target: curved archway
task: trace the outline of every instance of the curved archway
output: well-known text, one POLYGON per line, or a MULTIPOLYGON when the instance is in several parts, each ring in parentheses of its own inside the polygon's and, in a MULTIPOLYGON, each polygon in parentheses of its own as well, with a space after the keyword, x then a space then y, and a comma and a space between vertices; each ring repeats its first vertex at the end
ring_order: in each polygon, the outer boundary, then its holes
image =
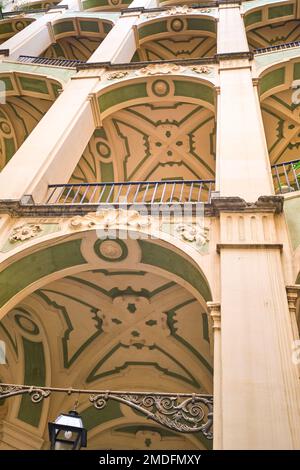
POLYGON ((119 11, 128 8, 128 6, 131 2, 131 0, 83 0, 82 2, 83 10, 88 11, 106 11, 115 10, 119 11))
POLYGON ((295 1, 287 1, 285 2, 280 2, 280 4, 272 3, 257 5, 253 8, 247 5, 247 10, 244 15, 244 21, 246 29, 248 41, 250 49, 254 50, 258 48, 264 48, 269 46, 287 43, 299 40, 300 36, 299 29, 300 20, 299 20, 295 1))
POLYGON ((176 14, 170 15, 170 12, 162 12, 158 17, 138 23, 137 28, 137 32, 138 48, 133 58, 133 61, 145 61, 201 58, 213 56, 216 52, 216 21, 214 17, 206 15, 202 15, 192 10, 184 15, 176 14))
MULTIPOLYGON (((167 179, 192 180, 209 180, 215 176, 215 144, 214 91, 212 82, 196 77, 197 73, 192 71, 193 76, 182 75, 183 67, 178 67, 179 74, 158 74, 154 66, 152 76, 118 82, 102 89, 97 95, 102 119, 102 127, 96 129, 74 172, 70 182, 77 183, 124 181, 151 181, 167 179)), ((213 75, 213 69, 203 69, 202 77, 213 75)))
MULTIPOLYGON (((45 248, 30 255, 29 264, 38 277, 44 274, 36 268, 43 265, 51 271, 51 259, 58 269, 59 255, 56 248, 74 262, 77 270, 70 274, 65 268, 56 275, 44 276, 41 284, 36 283, 21 297, 17 296, 18 303, 2 320, 0 324, 7 342, 11 342, 13 335, 22 345, 19 354, 20 372, 25 376, 19 381, 26 383, 36 381, 49 383, 51 370, 51 385, 101 389, 128 390, 146 390, 211 393, 212 387, 211 344, 205 301, 210 297, 210 290, 206 280, 194 263, 184 252, 179 253, 175 247, 160 241, 136 240, 99 240, 92 231, 75 235, 68 241, 46 248, 51 250, 45 259, 45 248), (76 241, 77 260, 66 245, 76 241), (78 269, 79 256, 85 259, 82 269, 78 269), (52 354, 47 359, 41 348, 46 348, 52 354), (31 376, 26 375, 26 365, 30 362, 31 376), (40 348, 39 354, 35 353, 35 348, 40 348)), ((93 410, 83 396, 80 400, 80 411, 91 434, 91 447, 103 444, 110 436, 110 446, 116 446, 116 433, 125 445, 130 445, 130 436, 135 436, 135 445, 142 449, 147 447, 147 440, 152 432, 151 449, 160 448, 162 439, 167 438, 169 448, 205 448, 209 444, 201 436, 183 439, 154 424, 143 423, 143 434, 136 436, 135 426, 141 427, 143 419, 133 411, 127 409, 118 403, 110 405, 102 412, 93 410)), ((46 422, 62 411, 72 407, 73 397, 58 397, 48 399, 49 409, 43 404, 33 413, 28 402, 22 399, 15 402, 14 409, 9 411, 5 418, 9 421, 13 415, 19 424, 19 431, 22 436, 22 429, 35 429, 36 436, 47 441, 46 422)), ((8 356, 11 370, 15 359, 11 351, 8 356)), ((23 278, 30 282, 20 264, 17 269, 23 273, 23 278)), ((25 257, 14 263, 24 263, 25 257)), ((4 276, 9 279, 7 267, 4 276)))
POLYGON ((260 78, 259 89, 263 119, 270 160, 273 169, 273 173, 276 192, 284 192, 287 190, 298 190, 297 179, 298 170, 296 164, 288 164, 299 159, 300 131, 298 92, 296 84, 300 77, 300 63, 298 58, 293 58, 281 61, 270 67, 266 67, 261 73, 260 78))
POLYGON ((30 24, 35 21, 35 18, 27 17, 25 17, 21 15, 17 15, 13 17, 12 18, 0 20, 0 44, 1 44, 12 37, 20 31, 21 31, 25 28, 30 24))
POLYGON ((20 72, 0 72, 0 81, 5 85, 5 102, 1 102, 0 109, 0 170, 4 169, 3 168, 50 107, 57 97, 59 92, 62 88, 62 83, 58 80, 42 75, 32 73, 20 72))
POLYGON ((41 57, 75 60, 86 61, 88 59, 101 43, 113 26, 113 21, 107 19, 83 17, 78 16, 74 17, 69 16, 52 22, 53 35, 56 42, 47 48, 41 55, 41 57))

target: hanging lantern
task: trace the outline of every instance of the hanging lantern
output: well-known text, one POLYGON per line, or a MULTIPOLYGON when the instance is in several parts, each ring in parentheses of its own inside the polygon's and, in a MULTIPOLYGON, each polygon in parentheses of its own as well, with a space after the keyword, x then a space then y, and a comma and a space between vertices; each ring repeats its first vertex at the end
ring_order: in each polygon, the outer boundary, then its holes
POLYGON ((67 414, 60 414, 54 422, 48 422, 50 443, 51 443, 50 450, 79 450, 83 447, 87 447, 87 430, 83 427, 83 423, 81 417, 76 411, 72 410, 67 414))

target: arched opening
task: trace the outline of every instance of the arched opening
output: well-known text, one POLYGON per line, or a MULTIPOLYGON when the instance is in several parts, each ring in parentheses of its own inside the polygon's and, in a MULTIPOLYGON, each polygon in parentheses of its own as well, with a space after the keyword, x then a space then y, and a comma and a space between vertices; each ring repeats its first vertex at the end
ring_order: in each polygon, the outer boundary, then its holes
POLYGON ((269 68, 265 69, 261 75, 259 88, 262 113, 274 183, 276 193, 284 193, 300 190, 299 163, 300 129, 299 108, 299 90, 300 64, 298 59, 292 59, 289 61, 280 62, 269 68))
MULTIPOLYGON (((124 182, 145 182, 150 183, 142 187, 134 202, 152 202, 162 196, 164 189, 160 186, 159 191, 154 194, 155 186, 150 186, 152 182, 169 180, 186 181, 206 181, 202 184, 187 185, 183 188, 178 184, 173 191, 172 184, 164 195, 165 200, 177 201, 182 196, 181 203, 189 197, 193 200, 206 201, 214 183, 215 171, 215 124, 214 91, 210 82, 196 78, 198 73, 195 66, 194 78, 181 75, 170 77, 162 76, 155 73, 153 77, 137 79, 103 89, 99 95, 99 102, 103 126, 96 129, 74 171, 69 183, 80 185, 93 183, 124 182)), ((107 187, 99 200, 92 187, 85 193, 86 187, 82 186, 78 191, 75 202, 76 187, 61 193, 61 198, 68 202, 78 203, 83 194, 87 201, 92 193, 98 202, 111 202, 110 198, 112 194, 107 187)), ((125 185, 118 197, 123 197, 128 189, 125 185)), ((203 70, 203 75, 213 73, 213 68, 203 70)), ((131 195, 133 199, 136 187, 131 186, 131 195)), ((180 72, 185 68, 174 66, 180 72)))
POLYGON ((0 44, 1 44, 12 37, 16 34, 21 31, 25 28, 30 24, 35 21, 35 18, 28 16, 17 15, 6 19, 0 20, 0 44))
MULTIPOLYGON (((141 240, 99 240, 93 230, 55 245, 51 244, 25 257, 37 279, 22 273, 28 285, 33 281, 32 287, 0 321, 0 332, 7 345, 7 361, 9 365, 1 379, 16 383, 34 383, 41 386, 69 386, 87 389, 200 393, 212 394, 212 354, 211 333, 208 322, 206 303, 210 298, 210 289, 204 276, 187 255, 171 245, 161 241, 141 240), (36 269, 42 258, 46 263, 45 256, 52 261, 52 267, 57 273, 51 272, 51 263, 47 263, 48 277, 43 280, 36 269), (65 263, 56 250, 73 255, 69 273, 60 270, 65 263)), ((84 395, 79 397, 79 410, 89 431, 89 449, 206 449, 212 445, 202 434, 182 435, 151 422, 132 409, 114 402, 110 403, 101 412, 92 407, 84 395)), ((15 448, 22 448, 22 433, 31 430, 35 437, 33 447, 48 449, 47 423, 60 413, 69 411, 78 397, 53 395, 41 403, 33 405, 28 395, 7 400, 0 408, 4 421, 4 441, 6 427, 12 422, 18 427, 19 442, 15 442, 15 448)))
POLYGON ((115 10, 118 11, 123 10, 127 8, 131 2, 131 0, 82 0, 82 4, 83 10, 88 11, 111 11, 115 10))
POLYGON ((62 83, 55 79, 33 73, 15 72, 11 72, 5 73, 0 73, 1 83, 5 83, 5 102, 2 101, 0 107, 0 171, 4 167, 51 106, 62 88, 62 83))
POLYGON ((74 17, 67 17, 53 22, 53 33, 56 42, 47 48, 40 56, 53 59, 62 59, 87 61, 92 54, 96 50, 113 26, 113 22, 111 21, 98 18, 74 17))
POLYGON ((213 56, 216 52, 216 23, 213 17, 198 14, 192 9, 187 9, 186 15, 175 14, 170 16, 169 12, 163 12, 152 20, 142 20, 137 26, 138 48, 133 58, 133 61, 148 61, 163 60, 186 59, 196 59, 213 56))
POLYGON ((292 1, 278 3, 271 3, 253 8, 249 9, 245 12, 244 19, 249 46, 251 50, 252 50, 299 41, 300 37, 299 27, 300 21, 297 17, 296 3, 292 1))

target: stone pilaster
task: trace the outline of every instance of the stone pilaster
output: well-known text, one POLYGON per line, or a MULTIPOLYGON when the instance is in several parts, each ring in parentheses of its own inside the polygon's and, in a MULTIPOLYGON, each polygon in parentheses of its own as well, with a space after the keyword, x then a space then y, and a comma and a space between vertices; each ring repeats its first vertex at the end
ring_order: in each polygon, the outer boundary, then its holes
POLYGON ((214 441, 213 446, 216 451, 222 449, 222 368, 221 345, 221 306, 219 302, 207 302, 207 306, 209 311, 212 322, 213 335, 214 349, 214 441))

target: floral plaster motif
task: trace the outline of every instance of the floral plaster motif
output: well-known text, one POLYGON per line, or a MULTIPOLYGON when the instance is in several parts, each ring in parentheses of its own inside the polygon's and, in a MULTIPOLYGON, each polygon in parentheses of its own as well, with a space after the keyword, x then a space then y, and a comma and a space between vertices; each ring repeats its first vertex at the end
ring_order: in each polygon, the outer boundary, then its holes
POLYGON ((130 73, 126 71, 116 71, 111 73, 106 76, 107 80, 114 80, 121 79, 125 77, 130 73))
POLYGON ((41 233, 42 229, 42 228, 40 224, 24 224, 26 225, 19 226, 14 228, 10 236, 9 237, 9 242, 14 243, 18 241, 24 241, 31 238, 35 237, 41 233))
POLYGON ((179 65, 167 63, 165 64, 150 64, 147 66, 140 69, 135 72, 136 75, 144 75, 148 76, 160 74, 169 74, 182 73, 185 69, 186 68, 179 65))
POLYGON ((137 211, 133 210, 113 209, 105 209, 94 213, 90 213, 85 216, 79 216, 72 218, 69 225, 73 229, 89 228, 93 228, 108 229, 120 225, 126 225, 135 228, 141 228, 146 227, 151 225, 151 217, 142 215, 137 211))
POLYGON ((209 228, 198 224, 194 224, 179 224, 175 226, 175 232, 184 240, 190 242, 195 242, 197 246, 201 247, 205 245, 209 240, 209 228))

